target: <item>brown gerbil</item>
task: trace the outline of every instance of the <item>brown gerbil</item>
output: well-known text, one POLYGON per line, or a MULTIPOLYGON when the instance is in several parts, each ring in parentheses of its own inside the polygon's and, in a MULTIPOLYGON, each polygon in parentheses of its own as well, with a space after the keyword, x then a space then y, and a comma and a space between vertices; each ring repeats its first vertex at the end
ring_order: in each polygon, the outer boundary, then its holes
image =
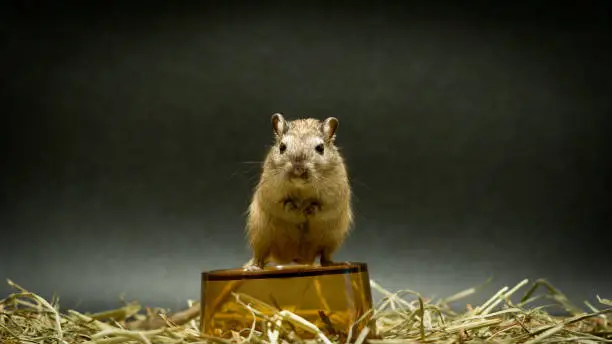
POLYGON ((339 123, 337 118, 329 117, 322 121, 311 118, 286 121, 282 114, 276 113, 271 118, 275 141, 263 163, 262 172, 247 213, 246 231, 253 254, 252 258, 244 267, 248 270, 261 270, 270 260, 283 265, 293 263, 313 265, 318 257, 322 266, 337 264, 332 261, 332 255, 343 243, 353 224, 353 213, 351 205, 351 190, 344 160, 335 144, 336 133, 339 123))

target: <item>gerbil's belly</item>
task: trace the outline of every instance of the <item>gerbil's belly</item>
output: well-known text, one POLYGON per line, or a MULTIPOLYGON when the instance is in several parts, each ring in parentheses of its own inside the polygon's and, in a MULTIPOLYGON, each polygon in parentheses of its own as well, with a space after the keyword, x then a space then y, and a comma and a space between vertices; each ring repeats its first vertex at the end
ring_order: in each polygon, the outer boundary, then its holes
POLYGON ((304 234, 298 233, 298 235, 287 235, 276 238, 275 242, 271 248, 271 257, 273 261, 279 264, 288 264, 293 262, 301 264, 314 264, 320 250, 320 245, 304 234))

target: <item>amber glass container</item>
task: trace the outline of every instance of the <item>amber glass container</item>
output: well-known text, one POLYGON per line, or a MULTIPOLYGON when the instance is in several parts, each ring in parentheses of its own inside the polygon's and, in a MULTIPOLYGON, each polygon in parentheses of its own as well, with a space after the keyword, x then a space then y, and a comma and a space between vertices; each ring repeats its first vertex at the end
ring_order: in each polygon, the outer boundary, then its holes
MULTIPOLYGON (((351 263, 344 265, 324 266, 316 265, 301 265, 269 266, 261 271, 245 271, 241 269, 215 270, 202 273, 200 330, 203 334, 230 339, 234 330, 243 334, 251 328, 254 322, 254 312, 245 307, 246 303, 255 309, 256 331, 264 331, 265 318, 270 317, 282 310, 288 311, 312 323, 330 338, 347 338, 349 332, 354 340, 365 326, 369 327, 368 339, 376 336, 374 325, 370 319, 372 300, 367 267, 366 263, 351 263)), ((312 339, 317 336, 310 331, 299 327, 293 327, 293 331, 302 339, 312 339)))

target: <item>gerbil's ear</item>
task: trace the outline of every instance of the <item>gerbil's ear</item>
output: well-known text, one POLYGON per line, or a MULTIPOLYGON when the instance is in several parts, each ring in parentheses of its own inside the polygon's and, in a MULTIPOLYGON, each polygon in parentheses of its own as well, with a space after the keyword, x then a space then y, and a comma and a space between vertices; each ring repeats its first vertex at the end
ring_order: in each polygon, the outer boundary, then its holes
POLYGON ((287 123, 281 113, 276 113, 272 115, 271 119, 273 130, 277 137, 280 137, 288 131, 288 127, 287 123))
POLYGON ((324 120, 321 125, 321 129, 323 133, 325 139, 330 141, 334 141, 335 137, 335 134, 339 125, 339 121, 337 118, 333 117, 329 117, 324 120))

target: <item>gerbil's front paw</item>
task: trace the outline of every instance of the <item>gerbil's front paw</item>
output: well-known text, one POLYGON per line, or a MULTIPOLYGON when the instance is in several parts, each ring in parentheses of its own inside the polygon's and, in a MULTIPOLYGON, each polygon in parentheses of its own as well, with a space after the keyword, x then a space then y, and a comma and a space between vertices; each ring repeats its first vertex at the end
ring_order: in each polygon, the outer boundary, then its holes
POLYGON ((313 215, 321 209, 321 207, 319 203, 317 202, 311 202, 304 210, 304 214, 307 215, 313 215))
POLYGON ((291 199, 287 199, 283 201, 283 206, 285 210, 286 211, 290 212, 298 210, 298 207, 295 202, 291 199))

